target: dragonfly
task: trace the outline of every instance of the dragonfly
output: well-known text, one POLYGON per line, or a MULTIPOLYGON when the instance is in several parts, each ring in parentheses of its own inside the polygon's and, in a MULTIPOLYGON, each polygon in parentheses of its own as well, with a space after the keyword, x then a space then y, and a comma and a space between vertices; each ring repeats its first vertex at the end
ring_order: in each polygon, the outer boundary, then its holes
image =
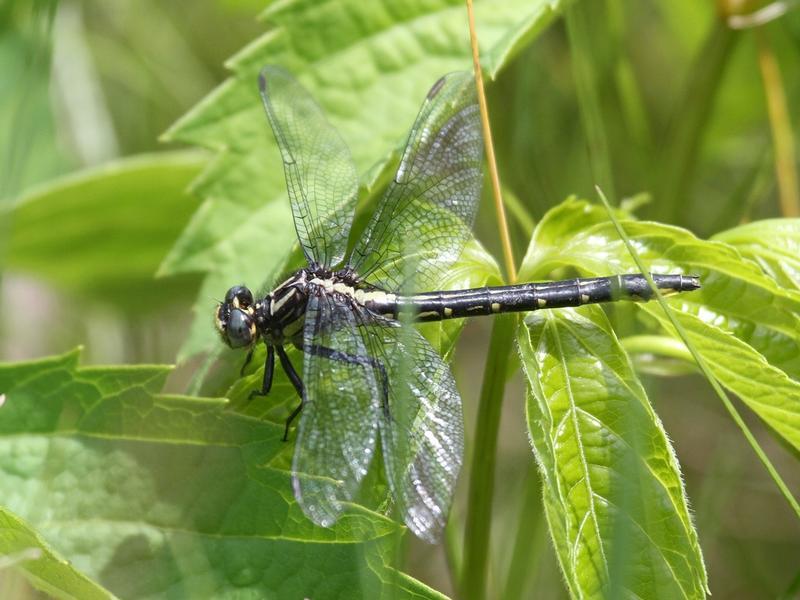
MULTIPOLYGON (((441 78, 431 87, 411 128, 395 174, 358 239, 349 241, 358 194, 358 175, 346 143, 311 96, 284 68, 266 65, 259 74, 260 94, 281 156, 294 225, 306 264, 261 298, 242 285, 231 287, 215 311, 215 325, 227 346, 249 350, 247 365, 258 342, 267 344, 263 383, 253 394, 267 395, 271 389, 276 356, 301 400, 285 423, 284 440, 299 415, 291 470, 293 493, 303 512, 317 525, 331 527, 358 491, 379 446, 393 503, 408 528, 421 539, 434 543, 440 539, 448 514, 464 451, 462 402, 449 367, 413 323, 566 307, 620 300, 649 300, 654 294, 642 273, 456 290, 437 290, 470 238, 483 185, 483 141, 474 77, 468 72, 451 73, 441 78), (302 378, 286 353, 290 344, 303 352, 302 378)), ((699 289, 698 277, 678 274, 653 274, 653 281, 665 294, 699 289)))

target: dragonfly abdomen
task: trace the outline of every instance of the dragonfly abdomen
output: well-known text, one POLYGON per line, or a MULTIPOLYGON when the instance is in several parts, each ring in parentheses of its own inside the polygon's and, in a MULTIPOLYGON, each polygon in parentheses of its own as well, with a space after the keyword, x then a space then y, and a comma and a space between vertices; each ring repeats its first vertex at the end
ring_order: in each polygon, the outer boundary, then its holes
MULTIPOLYGON (((647 301, 654 297, 645 277, 639 273, 606 277, 588 278, 461 290, 428 292, 411 296, 398 296, 384 306, 370 307, 382 314, 396 316, 408 310, 417 321, 437 321, 446 319, 556 308, 570 307, 621 300, 647 301)), ((698 277, 693 276, 653 274, 653 280, 664 295, 698 289, 700 285, 698 277)))

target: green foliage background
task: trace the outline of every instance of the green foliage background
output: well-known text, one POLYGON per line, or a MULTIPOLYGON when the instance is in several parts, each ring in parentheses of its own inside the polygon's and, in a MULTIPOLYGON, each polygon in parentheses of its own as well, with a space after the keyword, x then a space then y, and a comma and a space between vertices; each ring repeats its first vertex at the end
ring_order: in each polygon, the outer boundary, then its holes
MULTIPOLYGON (((391 173, 398 149, 428 87, 443 73, 471 67, 465 6, 459 1, 218 0, 200 3, 148 0, 105 3, 6 0, 0 7, 0 130, 7 132, 0 155, 0 523, 0 596, 12 598, 311 597, 637 597, 792 597, 800 588, 797 455, 800 445, 800 225, 785 183, 799 167, 792 151, 800 90, 800 11, 747 31, 731 29, 724 17, 736 2, 476 0, 476 18, 494 136, 521 281, 637 271, 607 212, 591 201, 596 183, 616 202, 615 214, 648 269, 701 275, 703 290, 668 300, 689 341, 727 392, 785 482, 763 467, 657 303, 536 313, 517 320, 424 326, 423 331, 451 361, 466 406, 467 454, 445 545, 434 548, 411 538, 393 518, 381 472, 374 468, 352 509, 330 530, 313 527, 294 502, 288 477, 292 446, 281 442, 282 423, 296 399, 281 373, 269 398, 244 401, 260 379, 259 355, 240 379, 241 355, 220 351, 209 317, 215 300, 233 283, 264 289, 299 261, 280 163, 258 97, 254 76, 265 62, 286 66, 312 91, 352 149, 362 182, 357 219, 364 219, 391 173), (786 95, 786 119, 769 110, 776 93, 786 95), (775 59, 781 79, 763 78, 765 56, 775 59)), ((443 288, 499 283, 499 235, 487 191, 472 242, 443 288)))

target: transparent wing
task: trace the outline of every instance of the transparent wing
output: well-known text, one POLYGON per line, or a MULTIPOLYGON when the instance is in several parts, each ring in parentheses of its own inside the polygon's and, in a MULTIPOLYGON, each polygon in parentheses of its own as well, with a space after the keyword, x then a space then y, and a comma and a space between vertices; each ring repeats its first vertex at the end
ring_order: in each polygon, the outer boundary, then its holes
POLYGON ((430 344, 413 326, 400 326, 398 322, 361 314, 360 318, 372 324, 362 329, 369 352, 386 367, 389 383, 389 412, 382 411, 379 423, 386 472, 396 505, 408 527, 419 537, 433 543, 439 540, 447 519, 463 457, 463 426, 462 403, 449 368, 430 344))
POLYGON ((376 445, 380 397, 373 368, 367 359, 367 352, 350 305, 339 303, 322 289, 312 289, 307 308, 304 335, 304 406, 299 424, 293 463, 293 484, 295 496, 306 515, 317 524, 328 527, 335 522, 342 509, 341 502, 350 500, 356 492, 373 456, 376 445))
POLYGON ((385 289, 400 290, 410 286, 419 289, 431 289, 450 265, 458 258, 466 241, 470 236, 482 185, 482 136, 474 80, 471 73, 452 73, 439 80, 430 90, 411 130, 396 174, 380 202, 363 235, 351 254, 350 265, 365 280, 385 289))
POLYGON ((305 89, 287 72, 277 66, 265 66, 260 74, 259 84, 264 105, 277 143, 280 149, 296 231, 307 261, 329 267, 337 265, 344 257, 357 196, 358 177, 348 148, 339 134, 327 120, 321 109, 305 89))

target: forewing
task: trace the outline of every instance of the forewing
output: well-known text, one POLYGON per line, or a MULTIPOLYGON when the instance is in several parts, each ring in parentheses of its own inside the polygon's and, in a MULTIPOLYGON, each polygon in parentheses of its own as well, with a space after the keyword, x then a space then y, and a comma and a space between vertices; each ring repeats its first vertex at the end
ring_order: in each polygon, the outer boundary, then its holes
POLYGON ((390 383, 388 414, 383 410, 379 421, 386 474, 397 506, 407 526, 419 537, 433 543, 439 541, 448 516, 463 456, 463 426, 462 403, 449 367, 424 337, 412 326, 375 317, 372 326, 364 329, 370 353, 385 365, 390 383))
POLYGON ((327 120, 319 106, 305 89, 287 72, 277 66, 267 66, 260 73, 259 84, 264 105, 277 143, 280 149, 296 231, 307 260, 330 268, 341 262, 346 252, 347 241, 357 197, 358 177, 349 149, 339 134, 327 120))
POLYGON ((293 463, 293 485, 296 498, 302 509, 311 520, 322 526, 332 526, 342 510, 342 502, 350 500, 356 492, 375 451, 380 397, 373 368, 364 362, 367 352, 350 305, 340 303, 321 288, 312 288, 307 307, 304 335, 304 406, 299 424, 293 463))
POLYGON ((351 256, 350 265, 365 280, 385 289, 400 290, 406 288, 431 289, 460 254, 466 241, 470 237, 482 185, 482 137, 474 81, 471 73, 451 73, 438 81, 429 92, 410 132, 400 164, 394 177, 351 256))

